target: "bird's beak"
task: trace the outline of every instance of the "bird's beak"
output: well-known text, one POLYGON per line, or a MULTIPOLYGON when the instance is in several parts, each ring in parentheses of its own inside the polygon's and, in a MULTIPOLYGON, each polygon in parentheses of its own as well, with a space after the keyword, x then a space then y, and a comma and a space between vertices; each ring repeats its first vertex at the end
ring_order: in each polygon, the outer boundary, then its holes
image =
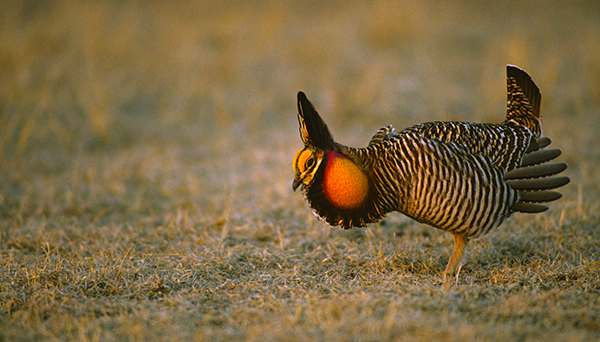
POLYGON ((294 179, 292 186, 292 188, 294 191, 303 183, 300 180, 294 179))

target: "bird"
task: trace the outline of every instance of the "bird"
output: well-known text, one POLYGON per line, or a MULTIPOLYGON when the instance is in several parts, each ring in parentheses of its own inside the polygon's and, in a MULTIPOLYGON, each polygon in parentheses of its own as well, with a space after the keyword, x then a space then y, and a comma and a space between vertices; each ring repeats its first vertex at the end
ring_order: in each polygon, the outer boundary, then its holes
POLYGON ((391 124, 378 130, 364 148, 351 147, 335 142, 327 126, 303 91, 297 93, 299 131, 304 147, 297 151, 293 160, 294 178, 292 186, 294 192, 300 187, 308 205, 318 217, 332 226, 350 229, 377 222, 391 212, 399 212, 419 222, 452 233, 454 238, 454 249, 443 272, 443 282, 448 285, 455 276, 457 282, 468 241, 485 235, 499 226, 514 213, 539 213, 548 210, 547 203, 562 198, 561 192, 553 191, 571 182, 568 177, 559 175, 568 168, 566 163, 554 161, 563 152, 558 148, 548 148, 553 140, 542 135, 540 110, 541 96, 539 89, 527 72, 516 66, 508 64, 506 68, 507 78, 507 113, 504 121, 496 124, 453 121, 436 121, 418 124, 397 132, 391 124))

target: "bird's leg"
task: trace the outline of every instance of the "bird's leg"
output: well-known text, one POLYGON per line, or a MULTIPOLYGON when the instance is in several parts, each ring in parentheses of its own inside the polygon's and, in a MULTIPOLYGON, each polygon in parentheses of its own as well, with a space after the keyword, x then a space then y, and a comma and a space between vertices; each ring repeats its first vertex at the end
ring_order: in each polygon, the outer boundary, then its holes
POLYGON ((456 275, 456 279, 458 282, 458 276, 460 269, 462 265, 461 261, 464 255, 465 249, 467 245, 469 240, 463 235, 454 235, 454 249, 453 253, 450 258, 447 266, 444 272, 444 284, 448 285, 448 276, 456 275))

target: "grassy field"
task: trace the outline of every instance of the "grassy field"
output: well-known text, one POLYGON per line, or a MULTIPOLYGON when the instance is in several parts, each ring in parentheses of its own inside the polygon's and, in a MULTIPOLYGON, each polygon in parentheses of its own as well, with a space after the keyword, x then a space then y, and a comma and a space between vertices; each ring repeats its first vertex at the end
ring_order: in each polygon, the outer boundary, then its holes
POLYGON ((0 12, 0 341, 191 341, 380 341, 409 340, 590 341, 600 339, 600 138, 600 6, 597 1, 478 1, 387 1, 302 1, 76 1, 1 1, 0 12), (505 113, 505 65, 511 63, 528 70, 542 91, 544 131, 561 149, 572 181, 549 212, 536 216, 516 215, 494 232, 469 245, 459 284, 444 292, 441 275, 452 249, 452 236, 393 213, 379 224, 352 231, 331 228, 314 218, 300 194, 291 192, 293 154, 302 146, 296 120, 295 93, 302 89, 317 106, 338 142, 363 147, 378 128, 391 123, 398 128, 433 120, 502 121, 505 113))

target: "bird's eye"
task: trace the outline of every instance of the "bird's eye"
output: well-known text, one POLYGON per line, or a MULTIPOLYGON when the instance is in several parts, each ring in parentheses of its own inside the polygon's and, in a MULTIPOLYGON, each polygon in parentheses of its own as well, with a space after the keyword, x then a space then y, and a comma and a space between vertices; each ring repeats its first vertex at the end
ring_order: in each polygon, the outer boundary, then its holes
POLYGON ((310 157, 312 158, 307 159, 306 163, 305 166, 306 164, 306 169, 310 168, 314 165, 315 161, 314 158, 310 157))

